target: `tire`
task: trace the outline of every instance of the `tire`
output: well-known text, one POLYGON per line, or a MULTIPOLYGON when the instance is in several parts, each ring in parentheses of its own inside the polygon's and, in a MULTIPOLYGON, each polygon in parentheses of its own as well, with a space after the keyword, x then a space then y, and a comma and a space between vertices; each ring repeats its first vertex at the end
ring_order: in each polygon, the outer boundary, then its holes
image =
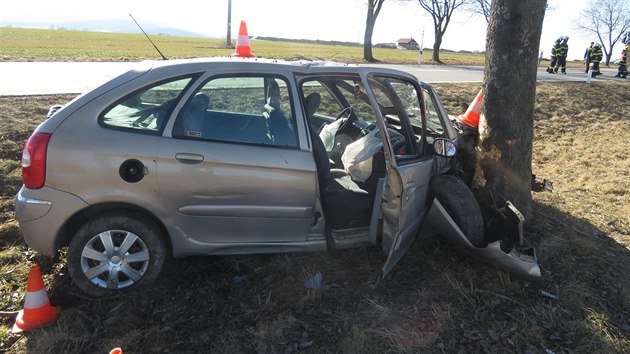
POLYGON ((450 175, 441 175, 433 178, 429 188, 431 198, 436 197, 444 207, 449 215, 455 222, 473 246, 478 247, 484 247, 484 227, 483 220, 479 204, 471 191, 462 180, 450 175))
POLYGON ((115 295, 148 286, 156 280, 160 273, 167 257, 166 246, 162 233, 157 225, 146 217, 138 213, 107 213, 85 223, 77 232, 70 243, 68 253, 68 268, 70 275, 74 282, 82 291, 97 297, 115 295), (123 254, 119 253, 122 246, 128 248, 123 254), (126 247, 125 241, 129 243, 126 247))

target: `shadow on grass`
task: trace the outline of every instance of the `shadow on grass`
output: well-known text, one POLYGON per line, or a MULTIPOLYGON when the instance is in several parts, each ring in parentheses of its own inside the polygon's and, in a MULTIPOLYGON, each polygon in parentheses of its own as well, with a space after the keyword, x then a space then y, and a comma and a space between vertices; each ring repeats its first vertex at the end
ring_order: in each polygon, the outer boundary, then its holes
POLYGON ((535 204, 536 219, 526 232, 539 251, 544 278, 534 282, 524 281, 459 254, 438 240, 417 242, 389 278, 382 279, 380 270, 384 259, 376 248, 343 251, 341 258, 331 258, 326 253, 207 257, 196 257, 174 260, 154 287, 136 293, 104 299, 93 299, 80 292, 70 281, 63 266, 48 289, 51 301, 63 308, 61 318, 53 325, 25 334, 27 351, 40 352, 55 348, 70 352, 105 352, 114 347, 122 347, 124 351, 217 352, 383 352, 528 352, 624 352, 630 343, 630 303, 628 299, 630 254, 627 248, 587 221, 576 219, 549 206, 535 204), (307 289, 303 283, 320 272, 323 276, 323 289, 307 289))

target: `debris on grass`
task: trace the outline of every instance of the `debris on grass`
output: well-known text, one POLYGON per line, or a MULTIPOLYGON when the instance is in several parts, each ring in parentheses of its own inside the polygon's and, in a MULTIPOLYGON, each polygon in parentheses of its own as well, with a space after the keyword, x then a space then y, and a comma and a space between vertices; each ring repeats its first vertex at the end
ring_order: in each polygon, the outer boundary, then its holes
POLYGON ((539 293, 543 296, 549 298, 553 300, 559 300, 559 296, 557 295, 542 289, 540 289, 539 293))

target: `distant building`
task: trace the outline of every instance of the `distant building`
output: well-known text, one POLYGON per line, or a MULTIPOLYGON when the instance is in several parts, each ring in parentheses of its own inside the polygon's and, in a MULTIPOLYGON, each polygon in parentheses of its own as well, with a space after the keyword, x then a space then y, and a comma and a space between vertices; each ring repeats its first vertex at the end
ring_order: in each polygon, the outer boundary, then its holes
POLYGON ((412 38, 402 38, 397 41, 397 47, 398 49, 419 50, 419 44, 412 38))

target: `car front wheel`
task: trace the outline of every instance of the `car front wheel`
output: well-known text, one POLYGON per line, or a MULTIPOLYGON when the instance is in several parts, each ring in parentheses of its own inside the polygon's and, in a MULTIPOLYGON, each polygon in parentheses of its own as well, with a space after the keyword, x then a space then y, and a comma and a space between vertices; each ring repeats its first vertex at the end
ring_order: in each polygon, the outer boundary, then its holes
POLYGON ((70 243, 68 254, 68 269, 73 280, 80 289, 87 293, 98 297, 112 295, 149 285, 157 279, 167 257, 165 243, 160 230, 156 224, 141 214, 133 213, 110 213, 98 217, 87 222, 80 228, 70 243))
POLYGON ((433 178, 429 190, 433 197, 437 198, 446 210, 449 215, 455 222, 471 244, 477 247, 482 247, 485 245, 484 238, 484 225, 480 207, 472 192, 463 181, 453 176, 447 175, 441 175, 433 178))

